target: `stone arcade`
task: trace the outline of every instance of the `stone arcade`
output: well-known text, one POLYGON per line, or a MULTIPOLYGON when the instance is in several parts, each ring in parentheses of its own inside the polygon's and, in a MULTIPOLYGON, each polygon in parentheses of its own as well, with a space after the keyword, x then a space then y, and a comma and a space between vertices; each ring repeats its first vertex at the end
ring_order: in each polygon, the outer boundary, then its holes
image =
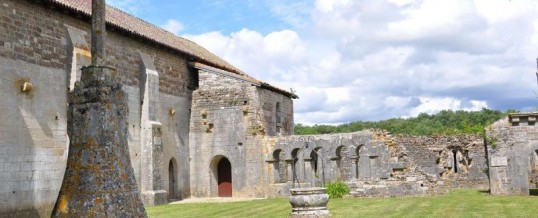
MULTIPOLYGON (((136 184, 144 205, 149 206, 192 197, 232 196, 237 197, 268 197, 289 195, 292 177, 292 166, 297 169, 297 180, 302 187, 317 186, 324 177, 326 181, 343 180, 350 186, 354 196, 388 196, 445 193, 448 189, 462 187, 489 188, 487 157, 497 168, 489 171, 490 175, 506 175, 498 181, 508 181, 511 163, 510 154, 521 155, 500 143, 495 148, 488 146, 488 158, 483 138, 479 136, 424 137, 394 136, 380 130, 368 130, 354 133, 314 136, 293 136, 293 100, 297 95, 255 79, 198 45, 112 7, 107 7, 107 64, 115 68, 127 102, 127 142, 136 184), (299 156, 297 152, 307 141, 311 146, 299 156), (322 167, 325 173, 319 175, 322 167)), ((68 141, 67 124, 74 121, 68 115, 68 93, 73 92, 76 82, 81 81, 81 68, 90 64, 91 0, 4 0, 0 5, 0 185, 0 217, 49 217, 58 198, 67 163, 68 141)), ((535 137, 534 116, 511 116, 510 123, 521 123, 515 129, 528 132, 525 136, 514 131, 513 135, 503 135, 497 141, 535 137)), ((524 188, 512 188, 501 186, 503 190, 520 190, 524 192, 524 188)), ((532 151, 532 143, 520 143, 532 151)), ((514 184, 524 184, 523 180, 510 180, 514 184)), ((493 128, 509 128, 504 123, 493 128)))

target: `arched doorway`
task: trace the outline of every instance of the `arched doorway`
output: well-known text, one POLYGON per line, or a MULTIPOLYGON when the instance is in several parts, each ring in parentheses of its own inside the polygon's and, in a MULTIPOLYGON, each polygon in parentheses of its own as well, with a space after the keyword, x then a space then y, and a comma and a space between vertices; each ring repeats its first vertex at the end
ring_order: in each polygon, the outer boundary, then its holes
POLYGON ((173 159, 171 159, 169 163, 168 173, 169 181, 169 186, 168 199, 176 199, 176 194, 175 190, 176 184, 176 177, 174 165, 173 159))
POLYGON ((217 166, 217 170, 218 192, 218 196, 221 197, 232 197, 232 176, 231 165, 230 161, 226 158, 223 157, 219 162, 217 166))

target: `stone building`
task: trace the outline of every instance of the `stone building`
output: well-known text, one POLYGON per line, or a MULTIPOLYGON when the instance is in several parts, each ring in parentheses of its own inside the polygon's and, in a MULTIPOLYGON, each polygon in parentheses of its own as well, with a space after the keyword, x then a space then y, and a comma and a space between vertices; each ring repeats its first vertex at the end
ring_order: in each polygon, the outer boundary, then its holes
POLYGON ((486 139, 489 168, 490 190, 492 195, 529 195, 531 188, 535 188, 538 184, 538 126, 536 126, 536 121, 538 113, 516 113, 496 122, 486 129, 487 133, 486 139))
POLYGON ((266 153, 263 138, 271 136, 284 136, 293 134, 293 104, 292 99, 296 97, 294 94, 277 89, 247 76, 238 76, 213 68, 199 64, 197 64, 199 79, 199 87, 193 94, 192 110, 189 143, 190 147, 191 193, 193 197, 239 196, 246 197, 263 197, 268 194, 265 188, 268 183, 265 173, 264 154, 266 153))
MULTIPOLYGON (((202 196, 214 187, 198 178, 208 176, 209 170, 200 170, 217 164, 219 158, 225 158, 231 162, 234 180, 233 187, 235 194, 247 193, 245 186, 257 184, 254 179, 242 184, 240 178, 257 169, 252 159, 260 155, 260 145, 249 137, 256 138, 250 133, 257 131, 269 134, 291 134, 293 123, 291 99, 294 95, 253 78, 198 45, 112 7, 107 7, 107 50, 108 64, 116 69, 116 76, 122 83, 128 99, 129 150, 137 184, 145 205, 165 204, 169 199, 181 199, 193 196, 202 196), (237 95, 211 87, 211 83, 230 86, 229 91, 236 89, 237 95), (223 139, 219 138, 242 128, 246 132, 223 139), (203 95, 213 95, 211 102, 193 99, 203 95), (216 148, 228 145, 234 149, 205 149, 210 145, 216 148), (238 172, 239 166, 250 167, 248 172, 238 172), (194 153, 202 149, 216 156, 194 153), (202 162, 207 159, 207 163, 193 164, 195 160, 202 162), (227 126, 237 121, 237 126, 227 126), (189 144, 190 137, 194 142, 189 144), (215 100, 222 97, 222 101, 215 100)), ((42 1, 20 0, 4 0, 0 5, 0 217, 49 217, 57 198, 66 167, 68 136, 66 132, 67 94, 80 79, 81 67, 90 64, 90 22, 91 0, 52 0, 42 1)))

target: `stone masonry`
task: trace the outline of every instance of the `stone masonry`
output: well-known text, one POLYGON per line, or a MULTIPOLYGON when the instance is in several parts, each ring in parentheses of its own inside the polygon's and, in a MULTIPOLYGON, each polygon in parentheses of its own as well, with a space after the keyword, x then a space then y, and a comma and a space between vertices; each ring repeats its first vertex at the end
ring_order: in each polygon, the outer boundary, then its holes
POLYGON ((73 216, 94 217, 147 217, 137 188, 133 170, 130 160, 127 142, 127 107, 125 95, 121 88, 121 84, 114 81, 110 75, 111 70, 105 67, 89 67, 84 69, 80 85, 75 85, 74 91, 69 94, 68 127, 70 138, 69 152, 66 172, 52 216, 57 217, 73 216))
MULTIPOLYGON (((80 69, 90 64, 90 29, 88 1, 78 0, 31 1, 7 0, 0 3, 0 185, 0 217, 49 217, 56 202, 67 164, 68 145, 67 122, 67 92, 73 90, 82 73, 80 69)), ((189 67, 189 61, 196 60, 216 66, 225 66, 224 62, 197 45, 182 39, 109 6, 107 11, 114 15, 108 21, 108 31, 106 45, 108 64, 115 68, 128 106, 128 142, 131 161, 138 190, 150 190, 146 193, 157 193, 158 198, 147 198, 146 204, 159 204, 170 199, 182 199, 190 196, 189 129, 192 92, 198 85, 196 71, 189 67), (150 37, 132 34, 137 25, 152 31, 146 31, 172 41, 152 41, 150 37), (146 133, 148 120, 160 122, 162 127, 149 137, 142 138, 141 134, 146 133), (157 110, 152 110, 152 117, 142 116, 145 106, 143 100, 147 95, 149 100, 159 104, 151 104, 157 110), (157 72, 158 78, 149 84, 150 89, 142 89, 146 84, 145 75, 151 70, 157 72), (163 155, 146 156, 146 152, 154 149, 163 155), (178 49, 172 42, 181 41, 184 50, 178 49), (152 145, 160 140, 162 147, 152 145), (130 25, 119 23, 118 18, 130 25), (142 161, 153 161, 150 165, 142 161)))
POLYGON ((393 136, 382 130, 369 130, 353 133, 306 136, 292 136, 267 139, 268 151, 273 151, 266 154, 266 161, 270 172, 272 195, 288 195, 294 176, 291 172, 296 169, 295 179, 299 186, 310 187, 320 187, 325 182, 338 180, 346 182, 352 189, 352 194, 356 196, 391 196, 433 194, 444 193, 453 188, 487 188, 487 167, 483 141, 482 137, 470 135, 458 136, 435 136, 431 137, 393 136))
POLYGON ((487 128, 487 133, 486 138, 489 169, 490 187, 491 194, 496 195, 529 195, 529 188, 535 187, 536 183, 538 164, 538 128, 536 124, 538 113, 516 113, 496 122, 487 128))
POLYGON ((263 197, 268 195, 266 187, 269 183, 264 158, 265 150, 263 139, 269 136, 288 135, 293 134, 293 104, 290 94, 272 92, 261 88, 259 82, 247 77, 237 77, 203 65, 197 65, 199 76, 199 87, 193 94, 193 100, 189 141, 191 148, 190 160, 191 168, 191 195, 197 197, 219 197, 217 165, 225 159, 231 162, 230 172, 232 179, 232 197, 263 197))

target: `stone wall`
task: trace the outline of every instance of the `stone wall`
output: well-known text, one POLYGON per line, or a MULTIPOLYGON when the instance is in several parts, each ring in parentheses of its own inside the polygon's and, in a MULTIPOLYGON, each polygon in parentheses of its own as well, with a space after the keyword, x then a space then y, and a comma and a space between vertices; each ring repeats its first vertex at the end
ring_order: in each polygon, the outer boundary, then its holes
POLYGON ((280 137, 268 143, 272 155, 268 155, 266 159, 270 175, 274 195, 288 195, 290 187, 305 187, 322 186, 328 182, 338 180, 346 182, 352 189, 352 194, 359 196, 384 195, 390 196, 399 195, 424 194, 425 190, 416 179, 412 181, 406 181, 406 176, 413 175, 414 171, 405 166, 409 165, 403 149, 398 145, 394 141, 386 132, 377 130, 369 130, 360 132, 341 134, 298 136, 280 137))
MULTIPOLYGON (((90 23, 84 18, 77 17, 58 8, 50 8, 41 2, 6 0, 0 4, 0 175, 0 213, 20 217, 49 216, 57 197, 64 173, 67 154, 66 112, 67 106, 66 95, 80 76, 80 67, 87 65, 89 59, 90 23), (26 92, 20 91, 25 81, 33 84, 33 90, 26 92)), ((157 81, 158 86, 153 98, 159 99, 160 105, 156 116, 161 124, 162 136, 162 157, 158 161, 160 188, 169 193, 169 181, 175 182, 175 198, 184 198, 189 196, 189 164, 188 125, 190 118, 191 90, 195 85, 196 81, 185 57, 175 52, 158 47, 151 43, 129 38, 121 33, 109 31, 106 45, 109 64, 117 69, 116 77, 124 84, 124 89, 128 94, 129 116, 129 150, 138 185, 141 191, 143 169, 148 166, 142 164, 144 148, 148 146, 141 137, 142 131, 142 110, 141 99, 147 94, 140 88, 143 84, 141 73, 146 67, 140 53, 146 54, 159 76, 157 81), (170 161, 175 164, 175 180, 170 180, 168 176, 170 161)))
POLYGON ((448 190, 454 188, 487 188, 488 183, 485 150, 482 137, 473 135, 461 136, 441 136, 425 137, 403 136, 399 135, 394 137, 382 130, 369 130, 354 133, 304 136, 297 136, 279 137, 266 142, 269 151, 266 160, 273 195, 287 195, 294 182, 296 186, 322 186, 324 182, 339 180, 347 183, 352 189, 352 194, 356 196, 390 196, 444 193, 448 190), (292 175, 294 167, 296 174, 292 175))
POLYGON ((486 140, 488 151, 488 156, 490 184, 490 192, 494 195, 529 195, 529 189, 536 187, 536 181, 538 165, 538 128, 536 125, 536 120, 538 113, 522 113, 518 114, 513 114, 496 122, 486 129, 487 133, 486 140))
POLYGON ((16 60, 12 60, 1 57, 0 62, 0 182, 0 214, 16 214, 20 217, 50 216, 60 188, 65 170, 67 156, 66 109, 67 101, 65 91, 66 87, 66 73, 60 69, 54 69, 16 60), (32 91, 22 92, 21 87, 24 82, 32 83, 32 91))
POLYGON ((474 188, 487 189, 488 184, 487 171, 487 162, 483 137, 476 135, 450 136, 436 136, 426 137, 402 136, 400 135, 395 137, 398 144, 406 148, 407 152, 407 156, 411 161, 410 167, 415 168, 426 176, 433 189, 428 191, 435 193, 441 193, 452 188, 474 188))

